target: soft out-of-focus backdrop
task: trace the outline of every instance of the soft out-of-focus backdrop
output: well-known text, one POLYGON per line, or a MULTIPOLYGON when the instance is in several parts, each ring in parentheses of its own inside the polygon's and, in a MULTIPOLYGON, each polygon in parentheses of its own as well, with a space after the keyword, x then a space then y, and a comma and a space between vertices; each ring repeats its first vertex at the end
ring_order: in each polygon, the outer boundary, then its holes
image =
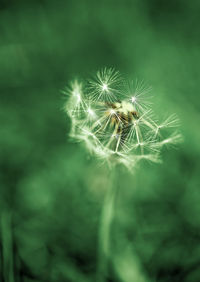
POLYGON ((175 148, 163 150, 163 163, 158 165, 144 163, 130 176, 124 169, 119 179, 120 195, 117 203, 115 224, 112 230, 112 240, 115 245, 110 261, 111 268, 109 281, 137 282, 142 281, 181 281, 196 282, 200 281, 200 184, 199 178, 200 138, 199 93, 200 85, 199 76, 200 48, 199 23, 200 1, 174 0, 93 1, 53 0, 28 1, 0 0, 0 115, 1 119, 0 136, 0 267, 0 281, 34 281, 65 281, 80 282, 95 281, 97 250, 97 238, 99 218, 104 194, 109 184, 109 171, 88 154, 82 145, 71 142, 68 137, 70 122, 62 110, 64 98, 60 92, 74 76, 85 78, 103 66, 114 67, 130 78, 145 79, 153 88, 152 93, 155 113, 159 116, 164 116, 176 112, 181 120, 181 130, 184 137, 184 143, 175 148))

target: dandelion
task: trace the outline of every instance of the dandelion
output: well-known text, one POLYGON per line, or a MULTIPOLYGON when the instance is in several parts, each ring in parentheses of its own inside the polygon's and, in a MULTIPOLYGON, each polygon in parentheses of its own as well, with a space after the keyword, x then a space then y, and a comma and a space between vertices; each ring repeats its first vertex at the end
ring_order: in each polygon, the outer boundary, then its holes
MULTIPOLYGON (((154 162, 160 162, 160 152, 163 146, 174 145, 181 141, 181 135, 172 129, 178 126, 178 120, 175 114, 169 116, 161 122, 157 119, 153 113, 149 96, 150 87, 147 87, 144 82, 126 82, 119 73, 113 69, 106 69, 106 68, 97 72, 96 76, 85 83, 74 81, 64 92, 68 97, 65 107, 67 113, 71 120, 71 130, 70 135, 75 139, 84 142, 89 151, 95 155, 100 159, 105 161, 110 165, 122 164, 130 170, 134 168, 138 162, 144 159, 154 162), (172 130, 171 134, 168 130, 172 130)), ((114 216, 115 199, 117 194, 118 186, 117 173, 111 175, 111 184, 108 188, 105 197, 100 221, 99 236, 99 248, 98 271, 97 281, 102 282, 106 281, 107 272, 108 258, 110 258, 111 248, 110 232, 112 220, 114 216)))
POLYGON ((161 124, 154 116, 152 111, 150 102, 147 95, 150 90, 143 82, 125 82, 120 73, 112 69, 105 69, 97 72, 96 76, 85 83, 77 81, 72 82, 70 86, 65 92, 69 97, 66 106, 66 110, 72 122, 71 132, 71 136, 76 139, 85 141, 87 148, 98 157, 112 165, 112 164, 121 163, 131 170, 140 160, 144 159, 156 162, 160 162, 160 152, 163 146, 177 143, 181 138, 179 133, 169 134, 167 129, 171 129, 179 124, 176 115, 169 115, 161 124))

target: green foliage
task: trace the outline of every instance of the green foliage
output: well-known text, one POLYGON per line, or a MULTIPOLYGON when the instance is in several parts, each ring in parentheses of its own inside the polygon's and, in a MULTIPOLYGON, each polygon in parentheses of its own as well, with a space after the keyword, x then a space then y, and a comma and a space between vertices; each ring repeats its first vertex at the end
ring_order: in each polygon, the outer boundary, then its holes
POLYGON ((142 162, 132 175, 128 174, 125 168, 118 172, 118 193, 115 203, 115 211, 110 228, 111 252, 108 263, 108 280, 128 282, 151 281, 181 281, 196 282, 200 280, 199 262, 200 258, 199 239, 200 222, 199 209, 200 194, 199 185, 200 156, 199 141, 199 64, 200 58, 199 47, 199 11, 200 5, 198 1, 138 1, 62 1, 16 1, 10 0, 0 2, 0 113, 1 121, 0 154, 1 159, 0 185, 0 281, 52 282, 56 281, 79 282, 96 281, 98 230, 103 199, 109 185, 110 172, 90 156, 83 146, 75 144, 68 138, 70 123, 62 109, 65 98, 58 92, 76 75, 83 77, 105 66, 114 67, 124 73, 130 78, 137 77, 146 81, 153 87, 152 94, 157 118, 175 112, 179 116, 184 143, 175 150, 165 149, 162 154, 163 163, 159 165, 142 162))

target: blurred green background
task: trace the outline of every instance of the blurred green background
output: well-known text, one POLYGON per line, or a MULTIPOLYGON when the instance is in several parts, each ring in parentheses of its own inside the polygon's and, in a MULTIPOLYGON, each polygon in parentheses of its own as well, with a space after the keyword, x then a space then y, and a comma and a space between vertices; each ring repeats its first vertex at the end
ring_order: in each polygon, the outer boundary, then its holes
POLYGON ((0 182, 0 281, 10 282, 15 281, 37 282, 48 281, 92 282, 96 280, 98 226, 104 194, 109 185, 109 171, 88 154, 84 147, 69 140, 70 121, 66 116, 62 109, 65 100, 60 91, 75 77, 86 77, 103 67, 114 67, 130 78, 143 79, 154 88, 152 92, 155 114, 161 117, 174 113, 179 115, 184 142, 176 148, 168 148, 162 153, 163 164, 142 163, 132 176, 122 169, 118 182, 120 189, 116 204, 116 212, 111 234, 114 247, 109 263, 110 267, 108 281, 138 282, 143 281, 200 281, 200 166, 199 162, 200 152, 199 80, 200 44, 199 24, 200 2, 183 0, 154 0, 112 1, 34 0, 0 0, 0 115, 1 119, 0 156, 1 165, 0 182))

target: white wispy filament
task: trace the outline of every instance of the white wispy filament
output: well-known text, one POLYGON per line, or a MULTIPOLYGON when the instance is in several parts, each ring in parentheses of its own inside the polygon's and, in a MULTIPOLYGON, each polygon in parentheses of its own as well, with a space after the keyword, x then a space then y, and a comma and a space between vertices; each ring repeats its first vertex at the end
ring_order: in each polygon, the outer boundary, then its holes
POLYGON ((79 140, 83 140, 89 150, 97 156, 109 162, 110 164, 118 162, 123 164, 130 169, 140 160, 144 159, 156 162, 160 161, 160 151, 163 146, 170 144, 174 144, 180 141, 181 135, 175 131, 169 134, 168 129, 172 129, 178 125, 178 120, 174 114, 168 117, 161 123, 154 119, 152 114, 151 105, 148 100, 148 93, 149 89, 141 82, 135 85, 131 82, 125 82, 117 71, 105 68, 97 73, 95 77, 85 83, 74 81, 64 92, 68 97, 65 109, 71 120, 71 136, 79 140))

